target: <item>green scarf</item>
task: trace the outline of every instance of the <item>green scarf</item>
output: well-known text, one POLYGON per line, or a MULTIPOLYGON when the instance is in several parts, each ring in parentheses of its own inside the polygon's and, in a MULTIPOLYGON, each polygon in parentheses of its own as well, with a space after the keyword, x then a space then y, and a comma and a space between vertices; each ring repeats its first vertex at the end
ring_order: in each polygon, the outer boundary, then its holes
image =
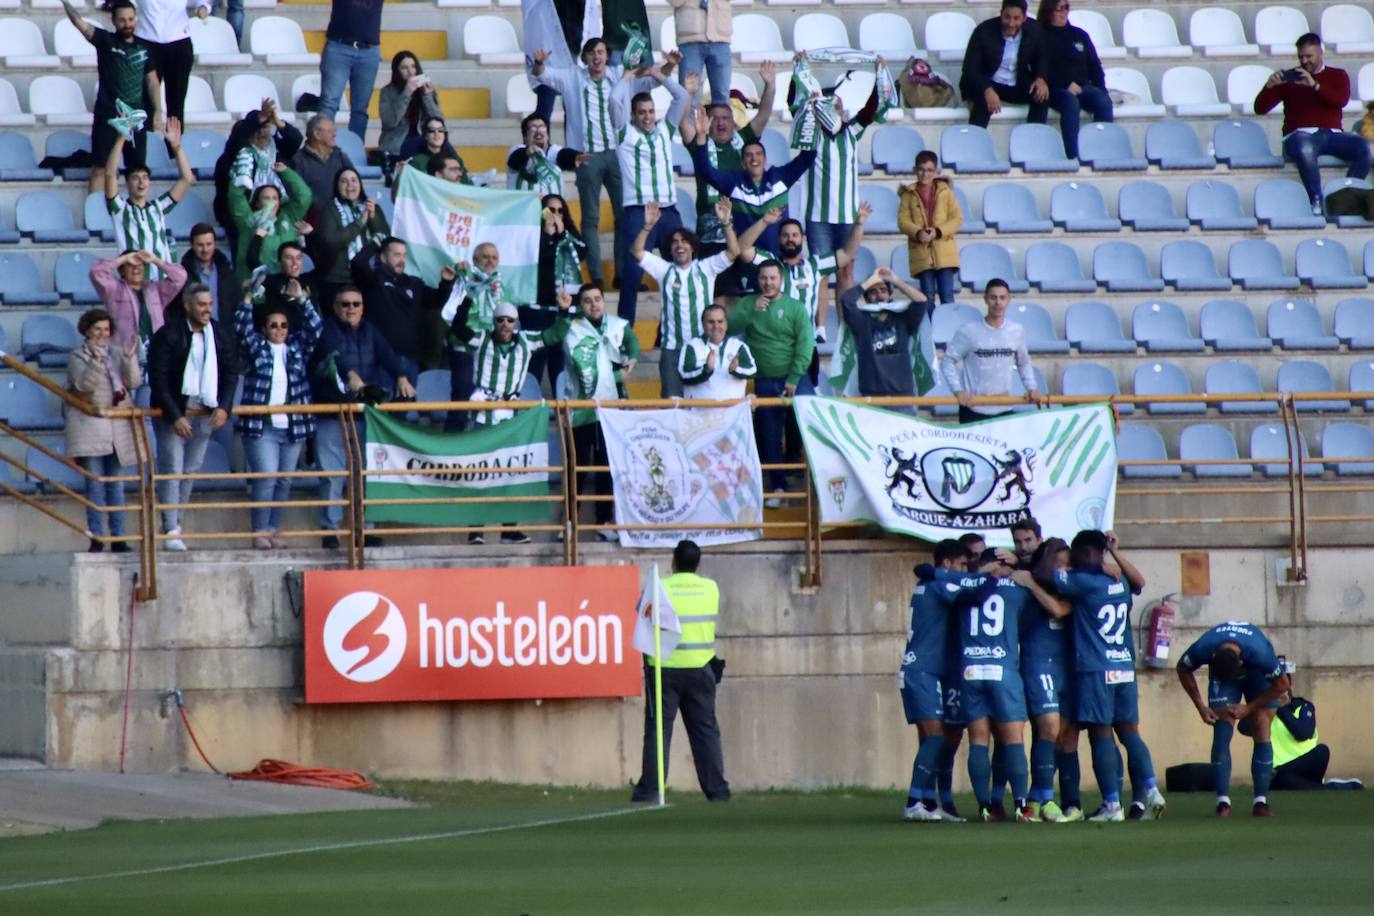
MULTIPOLYGON (((335 196, 334 205, 339 217, 341 228, 345 228, 363 218, 364 207, 358 203, 349 203, 335 196)), ((358 233, 348 245, 346 253, 347 260, 350 264, 367 242, 372 241, 380 242, 380 238, 364 225, 362 231, 358 233)))
POLYGON ((494 310, 503 298, 499 269, 488 275, 472 265, 463 278, 466 285, 466 293, 473 299, 474 305, 468 317, 468 325, 471 329, 491 332, 494 327, 494 310))
POLYGON ((579 254, 576 241, 570 232, 565 231, 555 244, 554 259, 554 288, 555 294, 570 287, 575 290, 580 286, 582 277, 579 254))
MULTIPOLYGON (((600 372, 600 357, 603 352, 612 367, 618 366, 622 355, 607 335, 611 325, 610 316, 603 316, 599 328, 583 316, 572 321, 565 339, 565 348, 571 359, 572 364, 569 378, 575 385, 570 393, 574 399, 594 399, 601 381, 600 372)), ((572 423, 576 426, 595 421, 595 408, 573 410, 572 423)))

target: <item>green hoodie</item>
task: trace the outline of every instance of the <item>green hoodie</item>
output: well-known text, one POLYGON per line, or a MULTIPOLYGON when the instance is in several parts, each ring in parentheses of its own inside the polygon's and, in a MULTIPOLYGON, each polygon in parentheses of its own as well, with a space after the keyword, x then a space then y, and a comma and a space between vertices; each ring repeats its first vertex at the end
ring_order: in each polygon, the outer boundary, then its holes
POLYGON ((756 309, 757 294, 740 298, 729 316, 728 331, 730 335, 743 334, 757 365, 757 378, 784 378, 787 384, 795 384, 808 371, 814 352, 814 328, 805 307, 799 300, 785 296, 771 302, 765 310, 756 309))

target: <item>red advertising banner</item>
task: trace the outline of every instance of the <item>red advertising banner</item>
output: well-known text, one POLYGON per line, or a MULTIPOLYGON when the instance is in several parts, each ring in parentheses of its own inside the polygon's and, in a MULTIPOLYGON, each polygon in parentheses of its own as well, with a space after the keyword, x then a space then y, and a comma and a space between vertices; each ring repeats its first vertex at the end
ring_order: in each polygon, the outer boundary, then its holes
POLYGON ((639 587, 638 570, 633 566, 308 571, 304 574, 306 703, 388 702, 630 696, 640 692, 641 656, 631 646, 639 587))

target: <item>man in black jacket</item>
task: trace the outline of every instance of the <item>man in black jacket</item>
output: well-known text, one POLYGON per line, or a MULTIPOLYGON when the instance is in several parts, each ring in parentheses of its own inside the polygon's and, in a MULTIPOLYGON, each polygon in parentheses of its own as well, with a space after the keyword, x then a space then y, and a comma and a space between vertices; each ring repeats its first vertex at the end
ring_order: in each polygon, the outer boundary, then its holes
POLYGON ((352 270, 356 285, 362 290, 369 321, 378 329, 403 362, 407 378, 416 379, 422 363, 433 362, 440 351, 434 344, 443 339, 443 331, 436 322, 436 317, 449 298, 453 285, 453 271, 447 270, 437 289, 428 287, 417 277, 406 274, 408 251, 406 241, 389 236, 378 246, 368 244, 353 259, 352 270))
POLYGON ((969 124, 986 127, 992 115, 1000 112, 1004 103, 1029 104, 1028 122, 1046 123, 1049 92, 1045 77, 1045 65, 1040 28, 1034 20, 1026 21, 1026 0, 1003 0, 999 18, 982 21, 972 32, 965 54, 959 90, 970 107, 969 124))
POLYGON ((255 305, 255 321, 260 323, 266 314, 275 311, 286 315, 292 328, 301 327, 304 321, 304 307, 307 302, 314 304, 321 314, 325 314, 324 303, 332 300, 324 296, 315 276, 315 271, 304 271, 304 250, 297 241, 285 241, 278 249, 279 272, 267 275, 262 282, 261 301, 255 305))
MULTIPOLYGON (((153 335, 148 355, 148 376, 152 407, 161 409, 161 417, 154 420, 159 474, 196 474, 202 465, 211 434, 227 424, 238 382, 238 365, 234 337, 212 319, 213 296, 205 285, 193 282, 183 290, 184 309, 168 311, 166 323, 153 335), (208 411, 190 417, 188 411, 208 411)), ((193 487, 193 480, 172 480, 159 482, 159 500, 166 506, 189 503, 193 487)), ((162 530, 170 537, 163 543, 167 550, 182 551, 187 549, 181 538, 181 509, 162 509, 162 530)))
MULTIPOLYGON (((217 247, 214 227, 207 223, 199 223, 192 227, 190 238, 190 247, 179 262, 187 270, 187 284, 203 284, 212 293, 212 317, 223 326, 227 333, 233 333, 233 314, 241 296, 231 260, 217 247)), ((170 304, 180 306, 183 302, 184 291, 170 304)))

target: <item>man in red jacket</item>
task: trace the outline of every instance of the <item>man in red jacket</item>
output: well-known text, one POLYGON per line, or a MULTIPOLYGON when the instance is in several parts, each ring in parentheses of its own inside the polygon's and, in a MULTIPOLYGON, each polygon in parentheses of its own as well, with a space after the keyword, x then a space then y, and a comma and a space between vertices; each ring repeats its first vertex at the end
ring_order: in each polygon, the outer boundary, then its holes
POLYGON ((1262 116, 1283 103, 1283 150, 1285 158, 1295 164, 1308 194, 1314 215, 1323 215, 1321 186, 1318 158, 1324 154, 1349 162, 1347 176, 1364 180, 1371 168, 1370 144, 1358 135, 1342 131, 1341 114, 1350 97, 1350 78, 1345 70, 1324 66, 1321 38, 1313 32, 1297 38, 1299 67, 1274 72, 1256 97, 1253 109, 1262 116))

